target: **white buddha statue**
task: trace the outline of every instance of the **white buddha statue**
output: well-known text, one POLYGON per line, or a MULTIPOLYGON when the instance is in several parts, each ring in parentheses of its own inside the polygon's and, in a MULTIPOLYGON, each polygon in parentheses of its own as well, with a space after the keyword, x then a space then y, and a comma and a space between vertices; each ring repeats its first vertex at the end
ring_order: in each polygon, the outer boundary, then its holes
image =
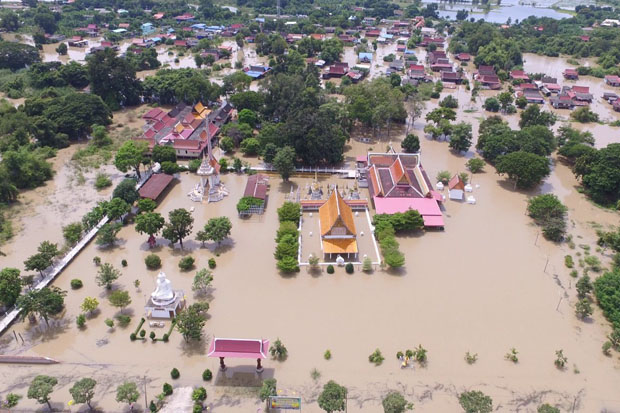
POLYGON ((174 301, 175 297, 175 293, 172 289, 171 283, 166 277, 165 273, 163 271, 158 274, 157 281, 157 286, 155 291, 151 294, 151 298, 154 303, 160 305, 165 305, 170 303, 174 301))

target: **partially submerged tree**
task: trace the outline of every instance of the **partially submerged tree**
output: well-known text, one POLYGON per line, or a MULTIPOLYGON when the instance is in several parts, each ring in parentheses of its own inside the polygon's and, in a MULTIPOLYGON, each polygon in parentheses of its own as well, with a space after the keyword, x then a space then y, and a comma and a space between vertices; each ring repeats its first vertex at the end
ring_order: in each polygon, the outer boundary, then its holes
POLYGON ((194 219, 188 211, 182 208, 169 211, 169 221, 164 226, 162 234, 164 238, 168 240, 173 244, 179 242, 182 249, 183 247, 183 239, 191 233, 194 219))
POLYGON ((133 405, 137 400, 139 396, 138 389, 136 383, 132 382, 125 382, 117 387, 116 401, 119 402, 126 403, 130 405, 130 410, 133 411, 133 405))
POLYGON ((208 241, 212 241, 216 242, 218 246, 225 239, 231 234, 232 224, 229 218, 224 216, 225 217, 218 217, 209 219, 205 225, 203 231, 198 231, 196 239, 201 242, 208 241))
POLYGON ((209 307, 209 303, 196 303, 189 306, 189 307, 177 314, 176 321, 176 328, 182 335, 186 342, 193 340, 200 340, 202 337, 202 331, 206 321, 206 313, 209 307))
POLYGON ((94 389, 97 383, 94 379, 90 378, 84 378, 77 381, 69 391, 72 396, 75 403, 82 404, 86 403, 90 411, 94 410, 93 409, 91 402, 95 394, 94 389))
POLYGON ((97 284, 102 287, 104 287, 108 290, 110 290, 114 281, 120 277, 121 272, 108 263, 104 263, 100 268, 96 277, 97 284))
POLYGON ((50 376, 42 375, 37 375, 33 380, 30 385, 28 389, 27 397, 30 399, 35 399, 38 403, 43 404, 47 404, 51 412, 52 408, 50 401, 50 395, 53 391, 55 386, 59 381, 55 378, 50 376))
POLYGON ((321 393, 318 398, 318 403, 319 407, 328 413, 345 410, 345 398, 348 390, 331 379, 327 384, 325 384, 321 393))

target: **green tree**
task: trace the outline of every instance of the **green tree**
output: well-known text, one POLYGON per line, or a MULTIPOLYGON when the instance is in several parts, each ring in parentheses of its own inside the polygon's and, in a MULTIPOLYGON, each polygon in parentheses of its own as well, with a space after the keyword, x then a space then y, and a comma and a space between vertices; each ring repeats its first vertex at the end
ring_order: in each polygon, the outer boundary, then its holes
POLYGON ((209 307, 208 303, 196 303, 191 305, 186 309, 177 314, 176 321, 176 328, 182 335, 186 342, 192 340, 201 340, 202 336, 202 331, 206 322, 206 314, 205 314, 209 307))
POLYGON ((408 134, 403 141, 402 140, 401 146, 404 151, 408 153, 415 153, 419 152, 420 148, 420 142, 418 137, 414 134, 408 134))
POLYGON ((232 224, 228 217, 218 217, 209 219, 205 225, 203 231, 198 231, 196 239, 201 242, 210 241, 215 241, 218 245, 231 234, 232 224))
POLYGON ((249 109, 243 109, 239 112, 238 117, 238 122, 240 123, 244 123, 248 125, 253 128, 255 128, 258 122, 258 118, 255 112, 249 109))
POLYGON ((459 403, 466 413, 491 413, 493 409, 492 404, 492 400, 490 397, 479 391, 469 391, 459 394, 459 403))
POLYGON ((164 227, 165 221, 161 214, 154 212, 147 212, 139 215, 135 219, 136 224, 135 227, 136 231, 141 234, 147 234, 151 237, 156 235, 164 227))
POLYGON ((537 410, 537 413, 560 413, 560 411, 558 408, 554 407, 547 403, 540 405, 537 410))
POLYGON ((50 376, 42 375, 37 375, 33 380, 30 385, 28 389, 27 397, 30 399, 34 399, 40 404, 47 404, 51 412, 52 408, 50 401, 50 394, 54 391, 54 387, 59 381, 55 378, 50 376))
POLYGON ((22 289, 19 270, 15 268, 7 268, 2 269, 0 272, 0 303, 5 307, 9 308, 15 304, 20 294, 22 289))
MULTIPOLYGON (((585 275, 579 279, 576 284, 576 288, 578 297, 580 299, 588 298, 586 297, 592 292, 593 288, 593 286, 589 276, 585 275)), ((600 299, 599 302, 600 304, 600 299)))
POLYGON ((155 201, 148 198, 138 199, 137 205, 139 210, 139 213, 147 213, 152 212, 156 209, 157 205, 155 201))
POLYGON ((106 246, 110 246, 114 244, 117 240, 116 236, 120 230, 123 224, 117 223, 107 223, 101 227, 97 235, 96 241, 97 245, 106 246))
POLYGON ((152 152, 152 161, 155 162, 161 163, 166 161, 175 163, 177 160, 176 152, 174 147, 167 145, 154 145, 152 152))
POLYGON ((271 164, 275 158, 276 154, 277 156, 278 147, 274 144, 270 142, 265 145, 264 149, 262 154, 264 162, 267 163, 271 164))
POLYGON ((183 247, 183 239, 191 234, 194 219, 188 211, 182 208, 169 211, 169 222, 165 223, 162 233, 163 237, 168 240, 173 244, 179 242, 182 249, 183 247))
POLYGON ((318 403, 319 407, 328 413, 345 410, 345 400, 348 390, 331 379, 327 384, 325 384, 321 393, 318 398, 318 403))
POLYGON ((91 134, 92 138, 91 143, 97 147, 103 147, 112 144, 112 140, 107 132, 106 127, 101 125, 93 125, 91 134))
POLYGON ((598 122, 599 118, 598 114, 590 110, 590 108, 586 106, 577 109, 571 113, 571 118, 578 122, 583 123, 598 122))
POLYGON ((483 160, 478 158, 473 158, 469 160, 468 160, 466 164, 466 166, 469 171, 473 173, 478 173, 483 171, 484 167, 485 164, 483 160))
POLYGON ((117 169, 122 172, 127 172, 131 167, 135 172, 139 180, 141 178, 139 167, 148 149, 146 142, 139 142, 132 140, 128 140, 120 147, 116 155, 114 162, 117 169))
POLYGON ((270 396, 277 396, 277 380, 273 378, 263 380, 262 386, 259 392, 259 396, 262 402, 268 400, 270 396))
POLYGON ((232 138, 225 136, 220 139, 219 145, 222 151, 227 152, 231 152, 234 148, 234 143, 232 139, 232 138))
POLYGON ((541 111, 538 105, 530 105, 522 112, 519 123, 519 127, 523 129, 528 126, 540 125, 550 127, 554 125, 556 121, 556 117, 553 113, 545 111, 541 111))
POLYGON ((93 297, 85 297, 83 302, 80 307, 80 309, 84 312, 88 313, 92 313, 94 311, 98 308, 99 303, 97 299, 93 297))
POLYGON ((620 143, 612 143, 606 147, 588 155, 578 158, 573 169, 576 176, 581 178, 582 183, 588 195, 597 202, 606 204, 617 202, 620 198, 620 143))
POLYGON ((94 379, 90 378, 84 378, 74 383, 73 387, 69 391, 75 403, 82 404, 86 403, 91 412, 94 408, 91 406, 91 402, 95 394, 94 389, 97 383, 94 379))
POLYGON ((593 310, 591 305, 589 299, 585 298, 578 301, 575 306, 575 315, 581 319, 584 319, 589 316, 592 315, 593 310))
POLYGON ((254 156, 258 154, 260 150, 260 143, 258 139, 254 138, 249 138, 242 141, 240 147, 241 151, 247 156, 254 156))
POLYGON ((512 104, 513 100, 513 96, 510 92, 506 91, 507 92, 502 92, 498 94, 497 99, 501 105, 502 110, 506 110, 508 106, 512 104))
POLYGON ((109 301, 112 306, 121 308, 121 314, 123 309, 129 305, 132 301, 130 296, 128 292, 124 290, 116 290, 111 292, 108 296, 109 301))
POLYGON ((301 208, 299 204, 294 202, 287 201, 282 204, 282 206, 277 210, 278 214, 279 222, 281 223, 287 221, 291 221, 298 225, 301 214, 301 208))
POLYGON ((0 69, 9 69, 14 71, 25 67, 41 60, 38 51, 35 47, 25 44, 14 42, 2 41, 4 42, 0 42, 0 54, 3 58, 0 61, 0 69))
POLYGON ((201 294, 205 294, 210 285, 213 280, 213 276, 211 271, 205 268, 198 271, 194 277, 192 285, 192 290, 201 294))
POLYGON ((279 149, 276 154, 273 160, 273 165, 280 174, 284 181, 288 181, 291 174, 295 169, 295 165, 296 154, 294 149, 290 146, 286 146, 279 149))
POLYGON ((43 276, 43 271, 51 265, 53 261, 53 257, 48 256, 42 253, 38 253, 31 256, 24 262, 24 266, 26 270, 31 270, 38 271, 42 278, 43 276))
POLYGON ((485 110, 492 112, 498 112, 500 109, 500 103, 497 98, 493 97, 488 97, 484 102, 484 106, 485 110))
POLYGON ((401 393, 396 391, 392 391, 387 394, 382 401, 382 405, 385 413, 403 413, 407 410, 412 410, 412 404, 406 401, 406 400, 401 393))
POLYGON ((547 158, 534 154, 521 151, 517 151, 500 157, 496 165, 497 173, 501 175, 507 174, 509 179, 513 180, 517 188, 529 188, 540 183, 550 173, 549 162, 547 158))
POLYGON ((59 55, 67 55, 68 49, 66 43, 60 43, 56 49, 55 49, 58 54, 59 52, 59 55))
POLYGON ((31 315, 37 315, 45 320, 47 325, 49 325, 49 317, 59 313, 63 309, 66 292, 54 286, 50 287, 45 287, 39 290, 34 289, 19 297, 16 304, 22 309, 21 313, 22 319, 28 318, 31 315))
POLYGON ((466 152, 470 147, 473 139, 472 132, 472 125, 468 123, 461 122, 453 126, 452 131, 450 135, 450 140, 449 147, 454 150, 458 152, 466 152))
POLYGON ((140 81, 135 77, 135 69, 129 60, 118 57, 112 48, 106 48, 105 50, 90 54, 87 58, 87 64, 91 87, 91 93, 100 96, 107 105, 113 109, 117 109, 122 106, 131 106, 140 103, 140 96, 142 88, 140 81))
POLYGON ((124 200, 120 198, 114 198, 109 201, 103 203, 103 207, 107 216, 111 221, 115 221, 119 219, 124 215, 130 212, 131 206, 124 200))
POLYGON ((321 48, 320 58, 329 64, 335 61, 339 61, 344 49, 343 44, 341 40, 337 38, 330 38, 323 41, 321 48))
POLYGON ((83 231, 83 227, 81 222, 75 222, 67 225, 62 228, 63 232, 63 236, 68 245, 72 245, 76 244, 80 239, 82 235, 83 231))
POLYGON ((230 98, 231 103, 240 111, 244 109, 249 109, 255 111, 257 111, 261 109, 264 103, 264 99, 263 95, 257 92, 253 91, 247 91, 243 92, 240 92, 233 95, 230 98))
POLYGON ((140 394, 139 393, 136 383, 132 382, 125 382, 117 387, 116 401, 119 402, 126 403, 130 405, 130 410, 133 411, 133 404, 137 401, 140 394))
POLYGON ((110 290, 114 281, 120 277, 121 273, 119 270, 115 269, 112 265, 108 263, 104 263, 104 264, 100 266, 98 273, 95 279, 96 279, 97 283, 100 287, 104 287, 108 290, 110 290))

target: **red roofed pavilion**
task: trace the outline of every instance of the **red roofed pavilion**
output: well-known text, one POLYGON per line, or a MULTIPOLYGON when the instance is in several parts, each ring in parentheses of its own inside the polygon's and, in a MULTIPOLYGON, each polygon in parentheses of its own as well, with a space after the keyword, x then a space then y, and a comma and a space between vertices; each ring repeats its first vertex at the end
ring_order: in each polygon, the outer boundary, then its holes
POLYGON ((261 359, 267 358, 267 354, 269 347, 269 340, 263 339, 248 339, 226 338, 219 338, 215 337, 211 343, 207 357, 219 357, 220 361, 220 368, 223 372, 226 368, 224 361, 225 357, 240 358, 255 358, 257 361, 257 372, 262 372, 263 370, 261 363, 261 359))

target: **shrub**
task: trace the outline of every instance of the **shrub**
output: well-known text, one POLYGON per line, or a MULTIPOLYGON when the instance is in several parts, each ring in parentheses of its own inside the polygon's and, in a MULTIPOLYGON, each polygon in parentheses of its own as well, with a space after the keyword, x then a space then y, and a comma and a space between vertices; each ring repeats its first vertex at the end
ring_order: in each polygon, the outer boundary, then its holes
POLYGON ((558 408, 554 407, 547 403, 540 405, 537 410, 537 413, 560 413, 560 411, 558 408))
POLYGON ((169 336, 167 333, 163 335, 162 339, 164 342, 168 342, 169 338, 169 336))
POLYGON ((437 182, 441 182, 443 185, 447 185, 451 177, 451 173, 449 171, 443 170, 438 173, 436 177, 437 182))
POLYGON ((345 271, 349 274, 353 274, 354 272, 354 267, 352 263, 347 263, 345 266, 345 271))
POLYGON ((79 328, 83 328, 85 326, 86 318, 84 314, 79 314, 76 319, 76 323, 79 328))
POLYGON ((565 366, 567 362, 567 358, 563 355, 563 350, 556 350, 555 355, 556 353, 556 358, 554 361, 555 366, 559 369, 563 369, 565 366))
POLYGON ((500 108, 500 104, 498 100, 497 99, 493 97, 488 97, 484 102, 484 109, 491 112, 498 112, 500 108))
POLYGON ((72 279, 70 282, 71 288, 75 290, 75 289, 79 289, 82 288, 83 284, 81 280, 79 279, 72 279))
POLYGON ((6 407, 11 408, 15 407, 18 403, 22 396, 19 395, 14 393, 9 393, 6 397, 6 407))
POLYGON ((330 264, 331 265, 328 265, 326 270, 328 274, 333 274, 335 272, 334 267, 334 266, 330 264))
POLYGON ((297 225, 291 221, 284 221, 280 223, 280 226, 277 232, 276 238, 276 242, 278 242, 286 235, 290 235, 293 239, 297 239, 299 234, 298 233, 297 225))
POLYGON ((156 333, 153 331, 151 331, 149 335, 150 339, 154 341, 156 337, 156 333))
POLYGON ((171 371, 170 376, 171 374, 171 378, 176 380, 177 379, 180 377, 180 373, 178 369, 177 368, 173 368, 171 371))
POLYGON ((566 255, 564 260, 566 268, 573 268, 574 266, 574 262, 571 255, 566 255))
POLYGON ((465 355, 465 359, 468 364, 473 364, 477 361, 478 355, 476 354, 472 354, 468 351, 465 355))
POLYGON ((505 354, 505 358, 508 360, 512 361, 513 363, 517 363, 519 359, 518 358, 518 352, 515 348, 511 348, 509 352, 505 354))
POLYGON ((378 366, 379 365, 383 362, 384 358, 382 355, 381 351, 378 348, 368 357, 369 361, 370 362, 371 362, 378 366))
POLYGON ((186 271, 190 270, 194 266, 195 260, 192 256, 188 256, 184 257, 180 260, 178 265, 181 270, 186 271))
POLYGON ((483 171, 485 163, 483 159, 477 158, 473 158, 469 160, 468 160, 466 164, 467 169, 471 172, 474 173, 478 173, 483 171))
POLYGON ((144 338, 146 335, 146 331, 143 329, 141 329, 139 334, 141 338, 144 338))
POLYGON ((108 318, 104 321, 105 323, 109 328, 113 328, 114 326, 114 321, 112 319, 108 318))
POLYGON ((603 354, 607 356, 611 356, 611 352, 610 351, 612 347, 612 343, 609 341, 607 341, 603 343, 602 348, 603 354))
POLYGON ((131 321, 131 317, 130 316, 121 314, 116 317, 121 327, 126 327, 129 323, 131 321))
POLYGON ((427 352, 429 352, 425 349, 420 345, 419 345, 414 352, 414 356, 415 360, 421 364, 425 364, 427 361, 427 352))
POLYGON ((331 352, 329 349, 325 351, 324 355, 324 359, 326 360, 330 360, 332 356, 331 352))
POLYGON ((203 371, 202 376, 203 380, 205 381, 209 381, 211 380, 213 375, 212 374, 211 370, 207 369, 203 371))
POLYGON ((261 388, 259 392, 259 396, 261 401, 265 401, 271 396, 277 396, 277 380, 273 378, 269 378, 264 380, 261 388))
POLYGON ((97 266, 99 266, 101 263, 101 258, 97 256, 96 255, 93 259, 93 263, 97 266))
POLYGON ((97 173, 94 185, 97 190, 101 190, 112 185, 112 182, 108 176, 102 173, 97 173))
POLYGON ((408 403, 401 393, 394 391, 388 393, 382 401, 382 405, 385 413, 404 413, 408 409, 412 409, 412 404, 408 403))
POLYGON ((575 313, 578 318, 583 319, 590 316, 592 314, 593 310, 591 305, 589 299, 585 298, 578 301, 575 307, 575 313))
POLYGON ((270 354, 273 358, 281 361, 287 358, 288 352, 287 348, 285 347, 279 338, 276 339, 276 340, 269 349, 270 354))
POLYGON ((192 400, 198 403, 204 401, 207 397, 207 393, 205 388, 203 387, 199 387, 192 392, 192 400))
POLYGON ((287 201, 277 210, 279 219, 280 222, 287 221, 291 221, 298 225, 301 216, 301 212, 300 205, 297 203, 287 201))
POLYGON ((216 262, 214 258, 210 258, 208 261, 208 265, 210 269, 212 269, 216 268, 216 262))
POLYGON ((173 389, 171 385, 168 383, 164 383, 163 388, 163 394, 166 396, 168 396, 172 394, 173 393, 173 389))
POLYGON ((161 260, 159 256, 155 254, 149 254, 145 259, 145 263, 147 268, 153 270, 157 269, 161 267, 161 260))
POLYGON ((202 413, 203 409, 203 406, 199 403, 195 404, 194 404, 192 409, 192 413, 202 413))
POLYGON ((128 264, 126 259, 122 259, 121 263, 122 267, 127 267, 128 264))
POLYGON ((130 339, 131 341, 135 341, 136 339, 137 338, 135 333, 131 333, 130 335, 130 339))
POLYGON ((201 160, 199 159, 191 159, 193 160, 189 161, 188 168, 190 172, 196 172, 200 166, 201 164, 201 160))
POLYGON ((479 391, 470 391, 459 394, 459 403, 466 413, 490 413, 493 409, 492 404, 492 400, 490 397, 479 391))

